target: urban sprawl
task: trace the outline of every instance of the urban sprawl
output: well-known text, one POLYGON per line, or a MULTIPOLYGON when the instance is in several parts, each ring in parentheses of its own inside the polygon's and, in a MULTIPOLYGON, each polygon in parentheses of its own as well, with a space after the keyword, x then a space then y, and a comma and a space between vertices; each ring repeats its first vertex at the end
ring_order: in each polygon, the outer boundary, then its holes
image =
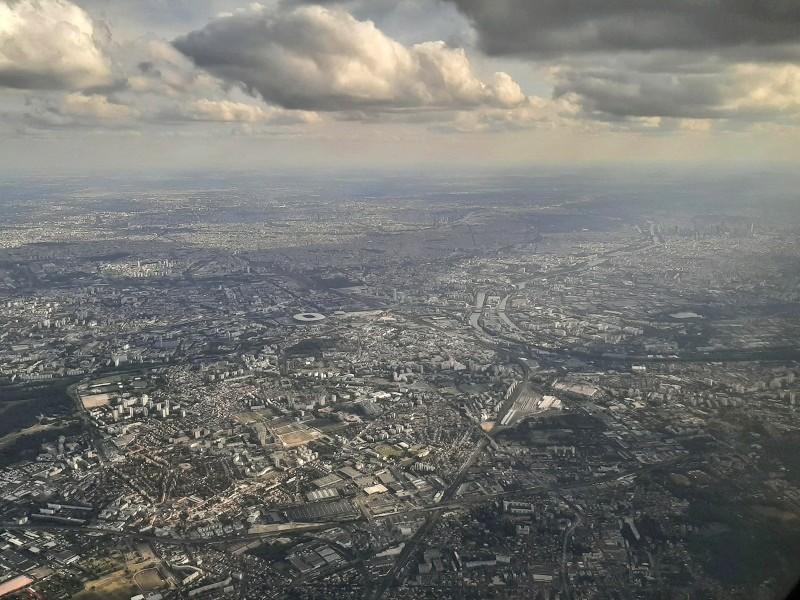
POLYGON ((752 211, 629 209, 585 197, 484 196, 479 189, 446 188, 443 193, 373 198, 313 190, 228 185, 230 190, 132 192, 118 202, 82 194, 20 200, 0 239, 0 595, 54 599, 288 598, 762 599, 777 597, 800 572, 800 504, 798 223, 752 211))

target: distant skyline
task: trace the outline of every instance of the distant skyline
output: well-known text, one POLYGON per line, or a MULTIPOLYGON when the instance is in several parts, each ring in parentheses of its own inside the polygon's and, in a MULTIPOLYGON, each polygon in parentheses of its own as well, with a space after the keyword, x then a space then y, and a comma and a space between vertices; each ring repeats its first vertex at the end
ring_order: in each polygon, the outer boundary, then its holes
POLYGON ((656 4, 626 0, 558 2, 547 0, 362 0, 313 2, 278 0, 257 4, 219 0, 0 0, 0 171, 45 172, 159 169, 433 168, 506 167, 556 163, 789 163, 800 160, 800 4, 792 0, 664 0, 656 4))

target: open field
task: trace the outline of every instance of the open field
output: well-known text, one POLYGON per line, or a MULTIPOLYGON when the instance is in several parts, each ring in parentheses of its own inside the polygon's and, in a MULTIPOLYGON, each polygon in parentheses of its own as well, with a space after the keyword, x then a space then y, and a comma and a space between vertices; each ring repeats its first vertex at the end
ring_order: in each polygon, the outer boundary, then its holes
POLYGON ((36 424, 38 415, 52 416, 59 415, 63 416, 72 412, 73 404, 66 392, 69 380, 59 380, 36 384, 32 383, 26 386, 0 386, 0 436, 5 435, 36 424))
POLYGON ((379 453, 385 457, 399 457, 403 456, 403 452, 396 448, 387 444, 380 444, 376 446, 375 451, 379 453))
POLYGON ((751 507, 752 512, 761 517, 765 517, 787 523, 793 522, 798 520, 798 516, 795 512, 782 510, 771 506, 759 506, 751 507))
POLYGON ((242 411, 244 412, 237 413, 234 418, 241 424, 246 425, 251 423, 262 422, 265 420, 263 416, 253 411, 242 411))
POLYGON ((287 447, 293 447, 303 445, 308 443, 319 437, 318 433, 312 430, 296 430, 281 434, 278 436, 282 444, 287 447))
POLYGON ((32 435, 53 429, 57 429, 59 427, 52 425, 45 425, 37 424, 22 430, 8 434, 0 438, 0 450, 4 449, 12 444, 20 438, 30 435, 32 435))
POLYGON ((322 435, 318 430, 309 427, 305 425, 299 425, 295 423, 276 419, 272 421, 270 429, 273 435, 275 435, 284 447, 294 447, 306 444, 318 438, 322 435))
POLYGON ((72 597, 76 600, 129 600, 131 596, 146 592, 165 588, 167 584, 158 569, 152 562, 148 561, 135 564, 128 564, 126 569, 118 570, 100 578, 86 583, 85 589, 72 597))
POLYGON ((84 590, 72 596, 74 600, 129 600, 130 597, 139 593, 139 588, 135 583, 132 575, 126 573, 122 570, 110 574, 97 580, 87 583, 84 590))
POLYGON ((7 465, 27 457, 33 459, 40 449, 43 442, 56 440, 59 435, 68 435, 76 433, 79 429, 78 425, 70 420, 60 424, 38 424, 0 437, 0 465, 7 465))

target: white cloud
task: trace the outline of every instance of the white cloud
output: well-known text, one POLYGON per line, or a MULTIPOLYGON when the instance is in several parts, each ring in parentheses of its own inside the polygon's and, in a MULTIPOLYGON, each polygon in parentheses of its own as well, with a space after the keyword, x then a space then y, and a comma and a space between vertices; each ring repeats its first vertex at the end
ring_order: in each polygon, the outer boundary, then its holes
POLYGON ((272 103, 288 108, 320 110, 439 108, 462 108, 489 105, 508 107, 524 102, 525 96, 511 78, 499 73, 492 84, 486 84, 476 76, 463 50, 449 48, 442 42, 428 42, 407 47, 388 37, 370 21, 359 21, 347 12, 316 6, 270 9, 257 5, 213 21, 206 27, 175 40, 174 45, 201 67, 224 79, 241 85, 272 103))
POLYGON ((103 120, 108 119, 124 119, 138 116, 139 112, 134 108, 121 104, 110 102, 107 97, 95 94, 91 95, 86 95, 79 93, 71 93, 64 99, 61 114, 74 117, 103 120))
POLYGON ((662 125, 663 117, 631 117, 629 120, 631 123, 641 128, 646 130, 650 130, 659 129, 662 125))
POLYGON ((507 74, 503 72, 499 72, 495 74, 494 82, 490 86, 492 94, 498 105, 508 107, 520 106, 526 101, 526 97, 517 83, 507 74))
POLYGON ((31 98, 20 120, 32 131, 66 129, 103 129, 118 130, 128 128, 135 128, 140 114, 138 110, 129 106, 110 101, 106 96, 95 94, 86 94, 74 92, 53 100, 40 97, 31 98))
POLYGON ((573 119, 581 113, 581 108, 569 98, 560 98, 556 100, 551 100, 539 97, 528 97, 524 103, 510 108, 485 107, 480 109, 467 111, 460 111, 451 122, 434 128, 439 130, 459 132, 463 133, 525 129, 533 127, 539 127, 572 126, 573 119))
POLYGON ((683 119, 678 122, 678 127, 681 131, 692 132, 707 132, 711 130, 713 126, 712 120, 706 119, 683 119))
POLYGON ((731 82, 724 88, 728 99, 723 109, 732 112, 779 114, 800 118, 800 66, 793 64, 771 64, 745 63, 732 66, 730 76, 731 82))
POLYGON ((316 113, 305 111, 293 111, 225 100, 221 101, 202 99, 193 101, 187 108, 185 115, 191 119, 201 121, 252 123, 268 122, 299 123, 312 123, 317 122, 321 119, 316 113))
POLYGON ((110 63, 95 43, 93 22, 86 12, 66 0, 18 0, 0 4, 0 86, 24 89, 83 89, 108 83, 111 77, 110 63))

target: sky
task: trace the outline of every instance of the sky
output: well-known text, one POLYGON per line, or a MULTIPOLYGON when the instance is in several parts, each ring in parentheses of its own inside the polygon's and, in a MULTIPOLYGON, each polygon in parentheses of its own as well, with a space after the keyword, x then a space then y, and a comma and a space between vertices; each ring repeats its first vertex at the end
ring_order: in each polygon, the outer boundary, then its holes
POLYGON ((800 3, 796 0, 357 0, 270 0, 259 3, 212 0, 0 0, 0 171, 58 173, 74 171, 174 169, 433 168, 521 167, 546 164, 795 163, 800 160, 800 3))

